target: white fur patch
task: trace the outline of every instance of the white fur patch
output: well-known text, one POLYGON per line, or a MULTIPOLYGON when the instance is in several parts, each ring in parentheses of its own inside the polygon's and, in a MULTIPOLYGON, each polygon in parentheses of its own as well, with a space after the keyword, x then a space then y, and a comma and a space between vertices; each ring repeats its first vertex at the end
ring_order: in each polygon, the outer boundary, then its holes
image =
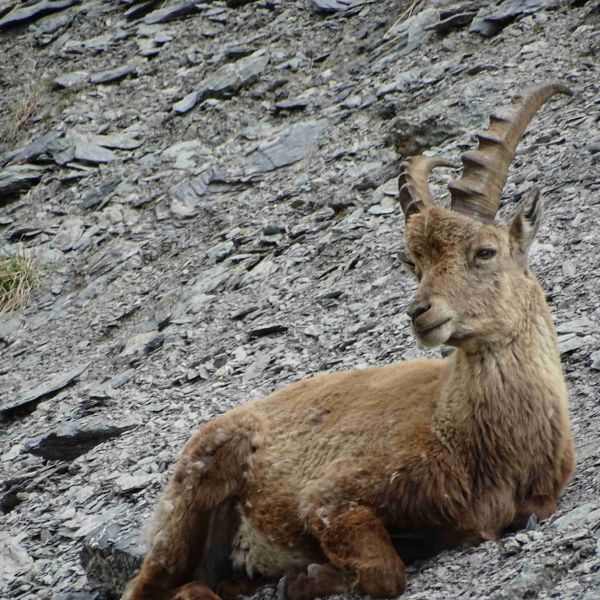
POLYGON ((279 577, 287 571, 297 569, 304 569, 309 562, 303 554, 297 551, 282 548, 267 539, 266 535, 256 529, 247 517, 241 512, 241 520, 239 529, 234 539, 231 557, 234 567, 244 569, 248 576, 252 577, 255 573, 270 577, 279 577))

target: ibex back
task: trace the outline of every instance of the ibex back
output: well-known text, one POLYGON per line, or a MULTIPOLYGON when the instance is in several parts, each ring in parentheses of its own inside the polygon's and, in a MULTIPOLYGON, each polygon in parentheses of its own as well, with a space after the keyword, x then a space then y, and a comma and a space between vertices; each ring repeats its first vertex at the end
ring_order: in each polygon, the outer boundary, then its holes
POLYGON ((203 426, 186 445, 159 506, 150 548, 139 574, 124 594, 128 600, 216 600, 250 592, 267 581, 279 579, 279 598, 306 600, 334 593, 356 592, 377 597, 396 597, 406 588, 405 562, 450 547, 469 545, 498 538, 504 531, 524 526, 532 515, 547 518, 575 469, 566 390, 557 350, 555 333, 543 291, 527 265, 527 255, 541 219, 542 201, 537 192, 526 200, 508 225, 494 222, 501 194, 518 141, 537 109, 554 93, 569 93, 563 85, 550 84, 530 89, 513 101, 513 109, 492 115, 490 128, 479 134, 479 149, 462 155, 463 175, 450 184, 451 209, 434 204, 426 179, 435 166, 455 166, 445 160, 420 156, 409 159, 400 178, 400 202, 406 218, 407 265, 419 281, 417 293, 408 310, 416 337, 424 346, 451 345, 457 349, 449 358, 400 363, 379 368, 325 374, 292 384, 264 399, 243 405, 203 426))

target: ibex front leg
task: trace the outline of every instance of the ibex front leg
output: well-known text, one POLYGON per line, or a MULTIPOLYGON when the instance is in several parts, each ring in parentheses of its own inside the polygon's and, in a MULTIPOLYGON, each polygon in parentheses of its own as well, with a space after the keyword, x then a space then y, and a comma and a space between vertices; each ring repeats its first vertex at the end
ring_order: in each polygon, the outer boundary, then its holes
POLYGON ((399 596, 405 589, 406 578, 404 563, 397 554, 382 521, 367 508, 357 506, 335 514, 313 518, 312 526, 313 532, 319 540, 323 551, 332 564, 310 566, 308 572, 284 579, 279 586, 280 596, 287 596, 288 600, 306 600, 338 593, 360 593, 379 598, 390 598, 399 596))

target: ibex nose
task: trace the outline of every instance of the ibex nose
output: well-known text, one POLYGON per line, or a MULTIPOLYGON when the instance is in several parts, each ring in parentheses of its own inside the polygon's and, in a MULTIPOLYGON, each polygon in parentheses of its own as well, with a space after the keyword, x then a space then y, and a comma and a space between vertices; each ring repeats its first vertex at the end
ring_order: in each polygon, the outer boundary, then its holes
POLYGON ((410 305, 407 311, 408 316, 412 319, 413 323, 415 322, 418 317, 426 312, 431 308, 431 304, 427 301, 423 301, 418 303, 414 303, 410 305))

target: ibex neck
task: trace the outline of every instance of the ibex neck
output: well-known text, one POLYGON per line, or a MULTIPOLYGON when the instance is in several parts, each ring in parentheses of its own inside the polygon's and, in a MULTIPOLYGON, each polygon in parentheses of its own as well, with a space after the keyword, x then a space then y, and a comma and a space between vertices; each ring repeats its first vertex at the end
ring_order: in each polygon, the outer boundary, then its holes
POLYGON ((459 349, 449 358, 449 370, 441 388, 439 403, 433 422, 436 432, 443 443, 464 454, 477 453, 476 460, 493 460, 496 452, 517 454, 527 448, 549 442, 544 436, 550 421, 565 417, 567 393, 556 345, 556 335, 541 289, 538 288, 513 335, 502 342, 476 352, 459 349))

